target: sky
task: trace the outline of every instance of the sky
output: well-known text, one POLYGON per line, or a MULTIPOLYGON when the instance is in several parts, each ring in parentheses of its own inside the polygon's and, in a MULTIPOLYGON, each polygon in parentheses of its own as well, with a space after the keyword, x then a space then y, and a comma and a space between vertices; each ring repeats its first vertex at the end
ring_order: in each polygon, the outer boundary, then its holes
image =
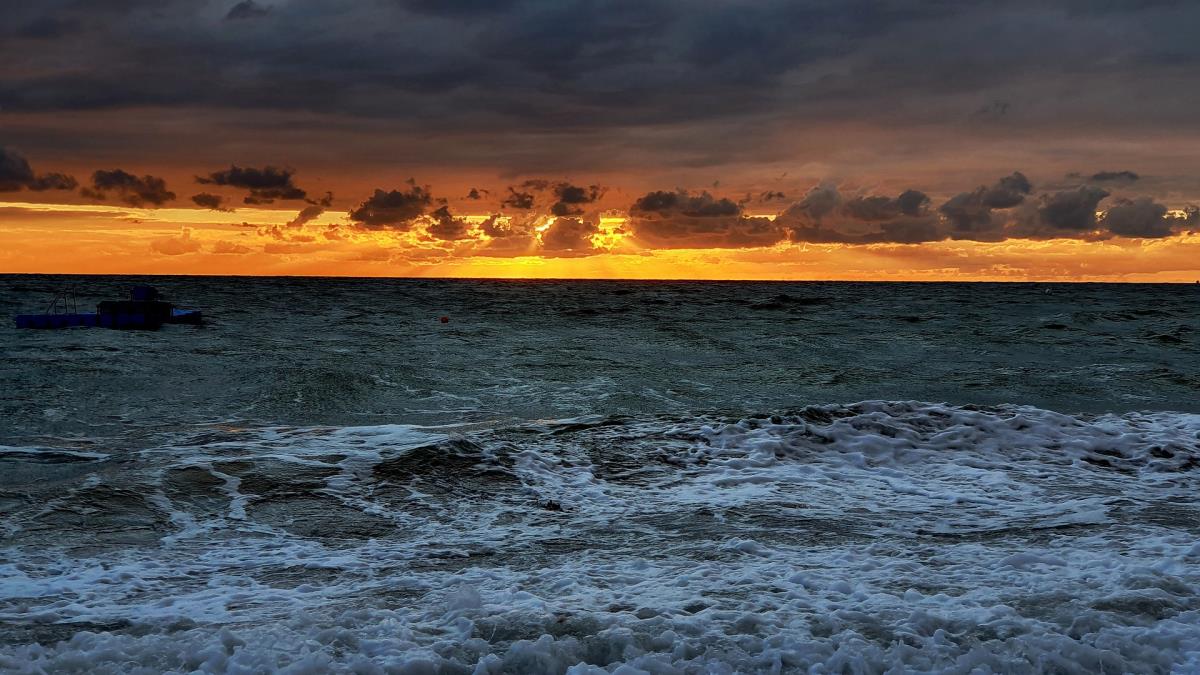
POLYGON ((1200 87, 1200 3, 1168 0, 842 0, 47 0, 8 5, 0 16, 0 272, 618 278, 1175 281, 1200 280, 1200 87))

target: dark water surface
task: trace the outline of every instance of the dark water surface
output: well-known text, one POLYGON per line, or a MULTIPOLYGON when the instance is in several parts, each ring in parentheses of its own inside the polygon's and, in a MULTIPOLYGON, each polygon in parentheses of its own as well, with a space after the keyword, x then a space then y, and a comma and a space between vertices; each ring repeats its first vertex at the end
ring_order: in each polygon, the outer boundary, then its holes
POLYGON ((133 283, 153 282, 178 303, 203 309, 209 320, 205 328, 171 327, 148 333, 99 331, 22 332, 1 323, 4 435, 73 434, 104 435, 223 419, 278 424, 454 423, 485 420, 559 418, 583 414, 644 414, 719 411, 741 414, 814 404, 875 399, 984 404, 1019 403, 1066 412, 1200 409, 1200 288, 1185 285, 765 283, 87 277, 0 276, 0 316, 40 310, 63 284, 75 285, 86 304, 120 296, 133 283))
POLYGON ((5 672, 718 673, 751 672, 1198 672, 1200 662, 1200 287, 1162 285, 751 283, 196 278, 0 276, 0 670, 5 672), (209 317, 204 327, 168 326, 157 332, 16 331, 6 316, 41 311, 57 289, 73 284, 87 306, 146 281, 209 317))

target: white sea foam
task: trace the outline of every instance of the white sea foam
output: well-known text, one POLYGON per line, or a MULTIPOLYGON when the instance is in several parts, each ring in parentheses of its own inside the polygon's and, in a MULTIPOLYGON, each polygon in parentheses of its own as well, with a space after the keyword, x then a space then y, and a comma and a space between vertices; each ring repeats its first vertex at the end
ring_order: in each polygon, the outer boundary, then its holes
POLYGON ((104 459, 111 456, 105 453, 59 448, 11 446, 0 445, 0 458, 22 459, 27 461, 52 462, 87 461, 104 459))
POLYGON ((1076 417, 1025 407, 976 409, 908 402, 869 402, 745 420, 581 418, 498 429, 381 427, 238 430, 147 450, 138 476, 103 469, 62 496, 69 507, 161 512, 155 541, 116 545, 95 536, 83 547, 70 540, 76 522, 60 511, 17 512, 6 522, 16 533, 0 567, 0 619, 6 632, 0 668, 21 672, 285 672, 526 673, 944 672, 1187 672, 1200 662, 1200 528, 1194 496, 1200 481, 1200 415, 1161 413, 1076 417), (129 495, 137 485, 148 495, 146 508, 129 495))

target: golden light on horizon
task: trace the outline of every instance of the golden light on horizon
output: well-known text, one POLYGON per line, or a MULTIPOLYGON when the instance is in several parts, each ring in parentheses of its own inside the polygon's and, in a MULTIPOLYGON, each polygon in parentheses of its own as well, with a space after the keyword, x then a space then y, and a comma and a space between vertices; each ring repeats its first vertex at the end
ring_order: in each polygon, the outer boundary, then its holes
POLYGON ((478 229, 492 215, 474 214, 460 217, 472 224, 470 241, 442 241, 426 236, 422 225, 405 232, 350 228, 345 211, 330 211, 276 238, 264 233, 272 226, 282 228, 297 217, 291 210, 242 207, 227 212, 192 208, 143 209, 111 204, 47 204, 21 201, 0 203, 7 214, 0 235, 0 269, 6 272, 486 277, 491 278, 558 278, 848 280, 1087 280, 1192 282, 1200 275, 1200 235, 1186 233, 1159 240, 1007 240, 1000 242, 940 241, 917 245, 893 244, 849 245, 782 242, 771 247, 739 249, 646 249, 627 232, 625 216, 604 215, 590 239, 599 254, 560 256, 538 254, 538 245, 555 219, 539 217, 528 249, 511 251, 490 248, 498 242, 478 229))

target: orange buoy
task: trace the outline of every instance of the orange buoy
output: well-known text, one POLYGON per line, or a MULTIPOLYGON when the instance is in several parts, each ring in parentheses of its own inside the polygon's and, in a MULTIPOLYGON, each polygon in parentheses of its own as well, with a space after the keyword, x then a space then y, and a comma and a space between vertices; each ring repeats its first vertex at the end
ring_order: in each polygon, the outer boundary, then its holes
POLYGON ((447 316, 441 316, 440 318, 440 322, 444 324, 449 322, 449 317, 447 316))

